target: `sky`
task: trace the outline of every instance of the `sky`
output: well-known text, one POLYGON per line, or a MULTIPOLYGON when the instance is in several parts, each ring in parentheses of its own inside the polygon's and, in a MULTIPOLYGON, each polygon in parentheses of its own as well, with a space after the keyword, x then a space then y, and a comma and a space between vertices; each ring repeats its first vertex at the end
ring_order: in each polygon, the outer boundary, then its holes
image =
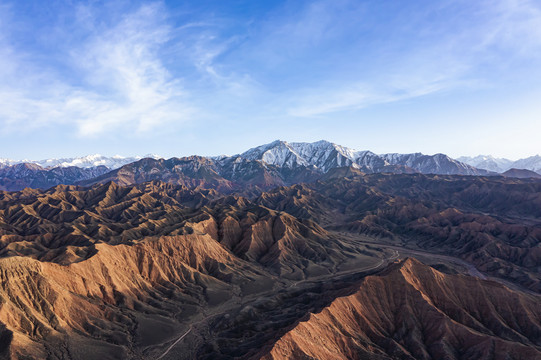
POLYGON ((0 0, 0 158, 35 159, 81 156, 95 153, 126 156, 156 154, 166 157, 176 156, 233 154, 279 139, 292 142, 326 140, 359 150, 370 150, 378 153, 401 152, 445 153, 452 156, 487 154, 514 159, 541 154, 541 0, 370 0, 268 1, 264 0, 134 1, 12 1, 0 0))

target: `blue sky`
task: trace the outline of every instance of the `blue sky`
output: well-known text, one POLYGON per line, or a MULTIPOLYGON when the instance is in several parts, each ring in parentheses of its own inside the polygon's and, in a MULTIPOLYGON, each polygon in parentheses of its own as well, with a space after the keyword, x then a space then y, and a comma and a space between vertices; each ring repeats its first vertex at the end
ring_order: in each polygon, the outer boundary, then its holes
POLYGON ((0 0, 0 157, 39 159, 49 157, 79 156, 91 153, 133 155, 152 153, 168 156, 233 154, 273 140, 302 141, 329 140, 355 149, 379 152, 443 152, 452 156, 490 154, 514 159, 541 153, 541 0, 442 0, 392 1, 388 0, 256 1, 10 1, 0 0))

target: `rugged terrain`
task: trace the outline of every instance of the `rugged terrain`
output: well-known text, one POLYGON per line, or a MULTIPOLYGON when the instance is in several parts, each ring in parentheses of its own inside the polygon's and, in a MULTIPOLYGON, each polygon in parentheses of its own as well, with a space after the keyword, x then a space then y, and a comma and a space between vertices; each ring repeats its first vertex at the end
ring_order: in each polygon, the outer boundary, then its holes
POLYGON ((407 259, 391 266, 379 275, 367 277, 358 283, 353 294, 338 298, 319 312, 309 314, 273 344, 254 357, 265 359, 359 359, 365 358, 384 359, 533 359, 541 357, 541 308, 538 298, 515 292, 497 283, 460 275, 450 275, 442 273, 415 260, 407 259))
POLYGON ((0 191, 0 351, 5 358, 70 358, 74 359, 137 358, 175 359, 340 358, 500 359, 503 353, 517 359, 539 359, 541 346, 541 180, 475 176, 366 173, 356 166, 331 168, 325 174, 305 165, 291 168, 248 159, 233 160, 228 177, 223 176, 226 162, 210 172, 222 159, 192 158, 164 160, 144 159, 108 174, 91 186, 61 185, 44 190, 0 191), (251 168, 253 183, 231 180, 240 168, 245 175, 251 168), (303 183, 306 173, 318 173, 318 179, 303 183))

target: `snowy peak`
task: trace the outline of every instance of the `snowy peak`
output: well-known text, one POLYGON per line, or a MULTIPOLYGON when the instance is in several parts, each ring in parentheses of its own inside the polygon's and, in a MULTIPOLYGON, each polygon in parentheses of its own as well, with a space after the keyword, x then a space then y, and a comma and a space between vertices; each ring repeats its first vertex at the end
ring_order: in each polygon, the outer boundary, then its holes
POLYGON ((541 156, 537 155, 526 158, 515 161, 511 164, 510 168, 523 169, 529 170, 533 171, 537 173, 541 173, 541 156))
POLYGON ((128 164, 148 157, 156 159, 161 159, 158 155, 151 154, 143 156, 125 157, 117 155, 109 157, 98 154, 88 155, 89 156, 71 158, 47 159, 35 161, 29 160, 22 160, 0 159, 0 168, 4 168, 10 166, 23 163, 39 165, 44 168, 51 168, 60 167, 64 168, 73 166, 86 169, 100 166, 104 166, 110 169, 116 169, 128 164))
POLYGON ((23 161, 18 161, 5 158, 0 158, 0 169, 14 165, 22 162, 23 161))
POLYGON ((478 169, 472 166, 453 159, 446 155, 441 153, 433 155, 425 155, 421 153, 403 154, 392 153, 390 154, 382 154, 381 156, 392 165, 400 165, 409 167, 426 174, 435 174, 450 175, 454 174, 469 175, 486 175, 487 171, 478 169))
POLYGON ((109 157, 97 154, 74 158, 52 159, 37 161, 39 165, 49 168, 54 167, 65 167, 76 166, 82 168, 88 168, 100 166, 105 166, 110 169, 115 169, 127 164, 137 161, 143 158, 150 157, 150 158, 159 159, 160 157, 156 155, 147 155, 143 157, 139 156, 131 157, 125 157, 117 155, 109 157))
POLYGON ((496 158, 492 156, 488 155, 479 155, 475 157, 461 157, 456 160, 478 168, 501 173, 511 168, 513 162, 510 160, 502 158, 496 158))
POLYGON ((347 166, 354 166, 355 152, 354 150, 347 148, 322 140, 314 143, 291 143, 290 145, 295 151, 302 158, 304 162, 317 168, 326 173, 331 168, 347 166))
POLYGON ((309 166, 309 163, 300 156, 291 145, 284 141, 277 140, 271 143, 253 148, 241 154, 240 157, 250 160, 260 160, 268 164, 289 168, 293 168, 299 166, 309 166))
POLYGON ((480 155, 473 157, 459 157, 457 160, 465 163, 480 169, 484 169, 501 173, 503 173, 511 169, 523 169, 533 171, 537 173, 541 173, 541 156, 537 155, 514 161, 503 158, 498 158, 488 155, 480 155))
POLYGON ((326 172, 333 168, 344 167, 352 167, 367 172, 404 171, 411 171, 432 174, 486 175, 488 171, 479 170, 469 165, 462 163, 443 154, 429 155, 424 155, 420 153, 408 154, 388 154, 378 155, 369 151, 359 151, 322 140, 314 143, 290 143, 278 140, 249 150, 237 156, 251 160, 258 160, 268 164, 286 168, 295 168, 299 166, 308 167, 312 166, 322 172, 326 172))
POLYGON ((325 173, 332 168, 350 166, 357 168, 373 165, 372 158, 378 156, 370 152, 362 151, 361 152, 323 140, 312 143, 301 143, 303 142, 290 143, 278 140, 268 144, 251 149, 237 156, 251 160, 259 160, 272 165, 288 168, 294 168, 300 166, 310 167, 312 166, 325 173))

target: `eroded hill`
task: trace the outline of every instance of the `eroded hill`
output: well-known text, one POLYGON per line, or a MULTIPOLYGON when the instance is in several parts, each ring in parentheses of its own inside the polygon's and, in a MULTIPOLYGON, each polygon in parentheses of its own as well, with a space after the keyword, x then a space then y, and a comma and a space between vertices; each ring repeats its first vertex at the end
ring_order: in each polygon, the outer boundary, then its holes
POLYGON ((333 169, 317 182, 278 187, 266 192, 257 186, 237 192, 222 179, 205 176, 205 183, 187 181, 175 184, 153 181, 124 186, 111 182, 88 187, 60 185, 50 189, 0 193, 0 352, 4 357, 95 358, 281 358, 326 358, 329 352, 341 358, 369 356, 409 358, 497 358, 495 354, 507 352, 523 358, 538 357, 541 335, 539 326, 541 279, 541 181, 495 177, 433 176, 417 174, 365 174, 354 168, 333 169), (413 260, 388 266, 395 258, 419 257, 435 266, 431 268, 413 260), (306 328, 324 340, 321 347, 306 335, 306 328), (505 282, 483 281, 475 276, 505 282))
POLYGON ((253 358, 272 359, 326 359, 331 360, 368 359, 541 359, 541 305, 538 298, 515 292, 497 283, 460 275, 446 275, 411 258, 391 266, 378 276, 370 276, 361 281, 353 294, 338 298, 318 313, 310 314, 268 348, 253 358))

